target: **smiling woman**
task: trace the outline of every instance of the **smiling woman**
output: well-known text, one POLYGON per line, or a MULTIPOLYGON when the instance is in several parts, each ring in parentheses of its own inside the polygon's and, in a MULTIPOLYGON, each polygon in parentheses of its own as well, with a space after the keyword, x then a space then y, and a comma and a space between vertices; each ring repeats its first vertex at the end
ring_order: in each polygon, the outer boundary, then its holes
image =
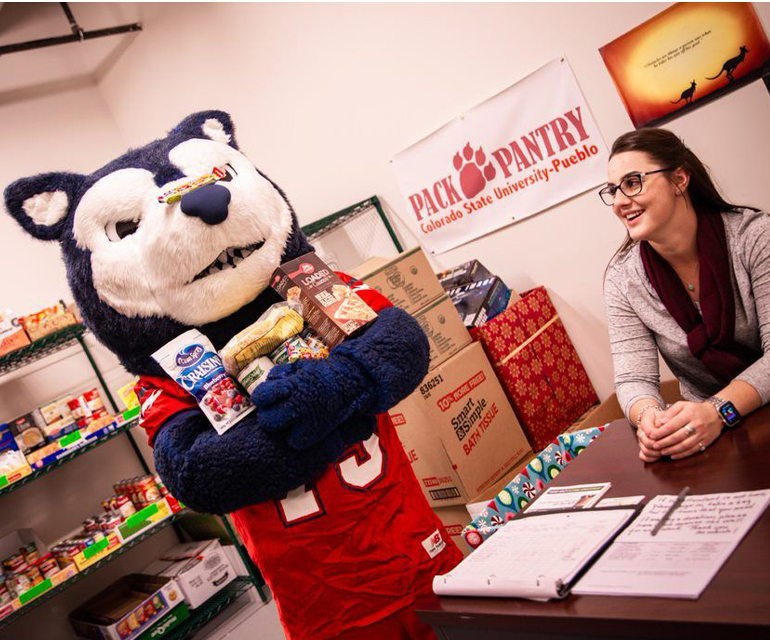
POLYGON ((665 129, 641 129, 623 135, 614 142, 608 167, 608 183, 598 193, 628 231, 627 239, 609 263, 603 284, 618 399, 629 421, 637 427, 641 459, 651 463, 663 456, 680 458, 704 451, 725 429, 737 426, 743 416, 770 401, 770 217, 764 212, 731 204, 719 194, 705 166, 677 136, 665 129), (658 352, 680 382, 683 400, 667 408, 660 395, 658 352))

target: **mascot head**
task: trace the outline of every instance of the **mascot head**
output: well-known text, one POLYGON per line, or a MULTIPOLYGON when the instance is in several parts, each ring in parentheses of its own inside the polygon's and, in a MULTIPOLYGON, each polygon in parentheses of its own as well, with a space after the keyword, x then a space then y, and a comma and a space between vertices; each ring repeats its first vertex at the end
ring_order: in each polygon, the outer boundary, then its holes
POLYGON ((205 111, 188 116, 165 137, 128 152, 89 175, 57 172, 19 179, 5 189, 5 203, 9 213, 35 239, 59 241, 72 292, 87 325, 104 344, 118 355, 125 367, 136 374, 163 375, 149 356, 161 346, 190 327, 199 327, 219 347, 277 299, 268 285, 273 270, 282 262, 312 250, 285 195, 238 150, 230 115, 220 111, 205 111), (193 190, 171 204, 159 201, 160 194, 210 172, 216 167, 224 170, 224 178, 193 190))

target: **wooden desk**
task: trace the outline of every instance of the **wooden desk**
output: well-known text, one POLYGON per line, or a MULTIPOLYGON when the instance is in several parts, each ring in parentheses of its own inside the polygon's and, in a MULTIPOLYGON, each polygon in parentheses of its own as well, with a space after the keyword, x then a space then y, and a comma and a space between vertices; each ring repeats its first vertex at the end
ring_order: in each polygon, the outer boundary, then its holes
MULTIPOLYGON (((568 596, 565 600, 542 603, 524 600, 445 597, 419 601, 418 616, 434 628, 441 640, 555 639, 574 640, 591 637, 628 638, 695 638, 702 640, 719 637, 725 640, 770 639, 770 513, 765 512, 720 570, 698 600, 628 597, 568 596)), ((612 485, 605 497, 645 495, 646 501, 659 494, 678 494, 686 484, 697 494, 770 488, 770 405, 750 415, 736 430, 727 431, 703 453, 678 461, 668 459, 645 465, 639 459, 635 434, 625 420, 615 421, 549 485, 559 486, 611 480, 612 485)))

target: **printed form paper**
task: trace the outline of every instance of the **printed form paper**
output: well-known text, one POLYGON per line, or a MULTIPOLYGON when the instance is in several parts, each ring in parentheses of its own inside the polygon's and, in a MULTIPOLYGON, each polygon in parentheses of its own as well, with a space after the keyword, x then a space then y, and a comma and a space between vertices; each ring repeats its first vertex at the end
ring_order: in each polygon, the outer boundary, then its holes
POLYGON ((572 590, 575 594, 698 598, 732 552, 770 503, 770 490, 687 496, 656 535, 650 536, 651 531, 677 497, 672 495, 661 495, 651 500, 637 519, 626 529, 572 590))

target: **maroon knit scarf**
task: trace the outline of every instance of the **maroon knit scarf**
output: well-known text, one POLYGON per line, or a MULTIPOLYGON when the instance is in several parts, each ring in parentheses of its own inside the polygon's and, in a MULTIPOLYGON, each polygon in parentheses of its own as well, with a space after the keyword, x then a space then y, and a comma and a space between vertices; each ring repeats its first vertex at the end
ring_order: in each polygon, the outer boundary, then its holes
POLYGON ((673 268, 645 240, 640 243, 641 256, 647 276, 665 307, 670 314, 687 335, 689 349, 721 384, 727 384, 747 367, 759 358, 760 354, 735 342, 735 302, 732 286, 728 246, 722 216, 717 213, 698 215, 697 250, 700 267, 699 285, 700 289, 700 313, 673 268))

